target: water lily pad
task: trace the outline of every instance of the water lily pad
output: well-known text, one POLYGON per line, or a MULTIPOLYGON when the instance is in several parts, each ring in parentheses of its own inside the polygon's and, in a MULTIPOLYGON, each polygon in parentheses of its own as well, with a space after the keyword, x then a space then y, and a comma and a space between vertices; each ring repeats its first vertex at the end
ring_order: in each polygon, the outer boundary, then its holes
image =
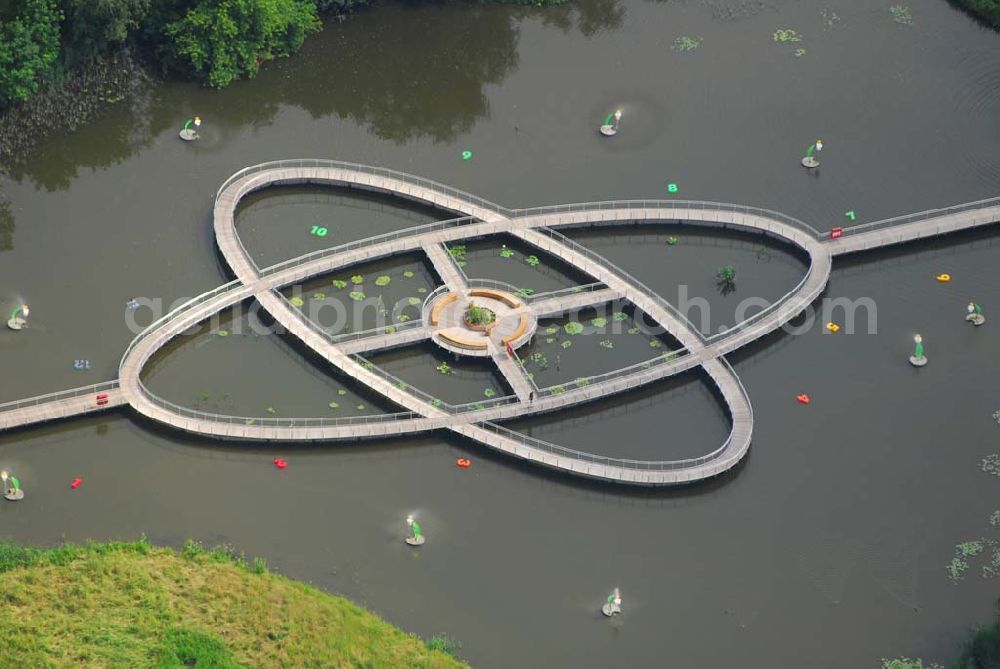
POLYGON ((607 319, 602 317, 598 317, 590 320, 591 324, 596 327, 604 327, 607 323, 607 319))
POLYGON ((547 344, 551 344, 556 340, 552 337, 548 337, 546 338, 545 339, 545 343, 547 344))
POLYGON ((427 293, 427 288, 422 287, 418 287, 420 288, 417 288, 417 292, 423 294, 427 293))
POLYGON ((360 291, 351 291, 349 294, 350 299, 357 301, 363 301, 366 297, 364 293, 360 291))
POLYGON ((627 330, 627 333, 632 335, 639 334, 642 330, 638 327, 632 327, 627 330))
POLYGON ((326 294, 322 292, 316 292, 312 295, 312 299, 317 300, 322 300, 326 298, 326 294))
POLYGON ((384 275, 379 275, 375 280, 375 285, 380 287, 388 285, 391 281, 391 277, 384 275))
POLYGON ((584 327, 581 323, 574 321, 567 323, 563 326, 565 332, 570 335, 575 335, 579 334, 584 331, 584 327))
POLYGON ((697 50, 702 42, 702 38, 693 36, 683 35, 674 39, 671 50, 677 52, 688 52, 697 50))
POLYGON ((406 322, 412 319, 411 318, 410 316, 405 314, 400 314, 398 315, 397 316, 397 321, 400 322, 406 322))
POLYGON ((290 298, 289 302, 292 306, 296 307, 300 307, 304 305, 304 300, 300 297, 297 296, 290 298))
POLYGON ((422 302, 423 301, 418 298, 414 297, 408 297, 407 300, 408 304, 412 306, 417 306, 421 304, 422 302))
POLYGON ((226 337, 230 334, 227 330, 223 329, 220 329, 217 333, 218 336, 222 337, 226 337))
POLYGON ((273 407, 268 406, 266 410, 268 414, 274 414, 276 413, 276 409, 273 407))
POLYGON ((507 247, 506 245, 502 245, 500 252, 500 256, 504 258, 509 258, 515 255, 515 252, 507 247))
POLYGON ((613 319, 618 322, 626 321, 628 319, 628 315, 623 312, 615 312, 613 315, 613 319))
POLYGON ((341 388, 337 390, 337 395, 340 396, 345 396, 347 395, 347 391, 346 390, 341 388))
POLYGON ((353 275, 350 279, 351 282, 355 285, 360 285, 363 281, 363 276, 361 275, 353 275))
POLYGON ((332 409, 336 409, 340 407, 339 403, 335 402, 336 401, 331 401, 328 405, 328 407, 332 409))
POLYGON ((366 408, 364 404, 359 404, 356 406, 356 410, 361 411, 365 410, 365 408, 366 408))
POLYGON ((484 390, 484 396, 487 398, 491 398, 496 396, 496 393, 492 388, 488 388, 484 390))
POLYGON ((802 36, 792 29, 779 29, 774 32, 772 37, 775 42, 799 42, 802 40, 802 36))
POLYGON ((436 370, 443 374, 452 374, 452 368, 445 362, 441 362, 436 366, 436 370))
POLYGON ((606 349, 610 349, 614 348, 614 345, 611 339, 606 339, 599 342, 600 346, 606 349))
POLYGON ((339 279, 335 279, 331 282, 333 286, 338 289, 343 289, 348 285, 346 281, 339 279))
POLYGON ((402 273, 402 274, 404 278, 413 278, 415 275, 413 271, 407 270, 402 273))
POLYGON ((555 326, 550 326, 545 329, 544 333, 548 335, 553 335, 559 332, 559 328, 555 326))
POLYGON ((528 255, 530 256, 525 257, 525 262, 530 266, 534 267, 540 264, 540 260, 537 256, 533 255, 528 255))
POLYGON ((560 345, 563 349, 567 349, 571 347, 573 343, 569 340, 564 340, 560 345))
POLYGON ((652 348, 658 348, 662 347, 662 343, 660 340, 656 339, 650 339, 649 342, 649 346, 652 348))

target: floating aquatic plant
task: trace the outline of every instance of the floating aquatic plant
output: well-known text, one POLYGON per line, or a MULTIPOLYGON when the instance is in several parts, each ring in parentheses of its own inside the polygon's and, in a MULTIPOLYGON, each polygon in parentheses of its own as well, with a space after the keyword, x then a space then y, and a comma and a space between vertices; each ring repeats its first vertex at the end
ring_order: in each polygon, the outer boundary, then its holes
POLYGON ((799 42, 802 40, 802 36, 792 29, 778 29, 773 34, 773 40, 780 43, 791 42, 799 42))
POLYGON ((597 317, 590 320, 591 324, 596 327, 600 328, 606 326, 608 320, 602 317, 601 317, 597 317))
POLYGON ((541 262, 537 256, 533 255, 525 256, 525 262, 530 266, 534 267, 540 264, 541 262))
POLYGON ((292 306, 296 307, 300 307, 304 305, 304 301, 301 297, 295 296, 289 299, 289 301, 292 306))
POLYGON ((349 298, 355 301, 363 301, 366 297, 364 292, 358 291, 351 291, 349 294, 349 298))
POLYGON ((452 369, 446 362, 442 362, 436 366, 436 370, 443 374, 452 374, 452 369))
POLYGON ((615 348, 614 347, 614 345, 611 339, 606 339, 599 342, 599 345, 604 348, 609 349, 615 348))
POLYGON ((800 57, 806 54, 807 53, 806 49, 802 48, 797 48, 794 53, 795 57, 800 57))
POLYGON ((359 404, 356 406, 356 410, 360 411, 364 411, 365 409, 365 405, 363 404, 359 404))
POLYGON ((329 408, 333 409, 337 409, 341 406, 340 405, 339 403, 335 401, 331 401, 328 405, 329 408))
POLYGON ((355 285, 360 285, 363 281, 363 276, 359 274, 360 275, 355 275, 351 276, 350 281, 355 285))
POLYGON ((321 292, 316 292, 312 294, 312 299, 317 300, 321 300, 325 299, 326 295, 325 293, 321 292))
POLYGON ((980 539, 957 544, 955 547, 955 555, 951 561, 946 567, 948 578, 954 582, 961 581, 969 566, 968 559, 976 556, 983 552, 986 543, 980 539))
POLYGON ((417 306, 421 304, 422 302, 419 298, 415 297, 409 297, 408 296, 407 301, 410 306, 417 306))
POLYGON ((998 424, 1000 424, 1000 409, 996 410, 992 415, 998 424))
POLYGON ((913 18, 909 8, 905 5, 900 4, 897 4, 890 6, 889 11, 895 23, 903 25, 913 25, 913 18))
POLYGON ((223 329, 220 329, 217 333, 218 336, 222 337, 226 337, 230 334, 227 330, 223 329))
POLYGON ((671 48, 672 51, 679 52, 690 52, 698 49, 704 38, 692 36, 683 35, 674 39, 671 48))
POLYGON ((612 317, 615 321, 620 322, 626 321, 628 319, 628 315, 623 312, 615 312, 612 317))
POLYGON ((331 284, 337 289, 343 289, 348 285, 346 281, 339 279, 334 279, 331 284))
POLYGON ((666 244, 670 246, 676 245, 678 242, 678 238, 675 236, 668 236, 666 239, 666 244))
POLYGON ((982 460, 981 467, 982 471, 996 476, 1000 476, 1000 454, 991 454, 982 460))
POLYGON ((505 258, 509 258, 515 256, 515 252, 509 248, 504 244, 501 248, 499 253, 501 257, 505 258))
POLYGON ((660 340, 656 339, 650 339, 648 343, 651 348, 658 348, 662 347, 662 343, 660 340))
POLYGON ((388 285, 391 281, 391 277, 387 275, 381 275, 376 278, 374 282, 376 286, 382 287, 388 285))
POLYGON ((491 388, 486 388, 484 391, 484 396, 487 398, 492 398, 496 396, 496 392, 491 388))
POLYGON ((547 344, 551 344, 555 342, 555 338, 551 337, 546 337, 545 339, 545 343, 547 344))
POLYGON ((821 10, 821 15, 824 23, 827 28, 832 28, 840 22, 841 18, 834 12, 828 9, 821 10))
POLYGON ((995 527, 1000 525, 1000 509, 992 513, 990 517, 990 524, 995 527))
POLYGON ((427 293, 427 288, 423 287, 418 287, 417 290, 417 292, 422 294, 427 293))
POLYGON ((567 349, 571 347, 572 345, 572 341, 568 340, 563 340, 560 345, 563 349, 567 349))
POLYGON ((410 316, 406 314, 401 314, 397 315, 397 321, 400 322, 406 322, 411 320, 410 316))
POLYGON ((726 265, 719 269, 716 275, 717 281, 717 285, 722 295, 726 296, 736 291, 736 271, 733 265, 726 265))
POLYGON ((402 274, 404 278, 413 278, 415 275, 413 271, 407 270, 402 273, 402 274))
POLYGON ((463 267, 466 263, 466 245, 455 245, 446 248, 459 267, 463 267))
POLYGON ((337 395, 339 396, 343 396, 347 395, 347 391, 344 389, 342 388, 337 390, 337 395))
POLYGON ((266 408, 267 413, 271 414, 275 414, 276 413, 276 409, 273 407, 270 406, 266 408))
POLYGON ((627 333, 633 335, 638 334, 642 331, 639 327, 635 326, 634 327, 630 327, 627 331, 627 333))
POLYGON ((575 335, 579 334, 584 331, 584 326, 580 323, 575 321, 571 321, 563 326, 565 332, 570 335, 575 335))
MULTIPOLYGON (((557 326, 549 326, 545 329, 544 333, 548 335, 553 335, 558 333, 559 329, 557 326)), ((1000 411, 997 412, 1000 413, 1000 411)))

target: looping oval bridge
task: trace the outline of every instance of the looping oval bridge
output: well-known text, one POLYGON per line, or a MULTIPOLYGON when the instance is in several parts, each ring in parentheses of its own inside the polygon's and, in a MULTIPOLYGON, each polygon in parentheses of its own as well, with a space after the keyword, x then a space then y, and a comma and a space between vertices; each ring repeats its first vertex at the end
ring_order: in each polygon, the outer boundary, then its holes
POLYGON ((745 389, 724 355, 785 325, 814 301, 826 287, 834 255, 850 253, 997 222, 1000 218, 1000 198, 847 228, 839 239, 830 239, 805 223, 773 211, 721 203, 682 201, 618 201, 512 210, 435 182, 392 170, 327 160, 291 160, 266 163, 241 170, 222 184, 214 203, 215 240, 237 279, 190 300, 147 327, 129 345, 121 361, 118 381, 0 405, 0 430, 127 404, 143 416, 191 433, 237 440, 311 441, 366 438, 447 429, 516 457, 582 476, 635 485, 662 486, 707 479, 733 467, 748 451, 753 430, 753 410, 745 389), (448 405, 406 386, 362 358, 361 353, 428 339, 441 333, 430 316, 432 302, 446 292, 458 298, 481 294, 508 294, 507 285, 467 278, 446 249, 445 243, 506 232, 565 261, 595 278, 592 285, 507 301, 516 345, 529 339, 539 318, 624 298, 681 343, 682 348, 629 367, 550 388, 537 388, 499 337, 485 336, 479 356, 489 354, 515 394, 459 407, 448 405), (338 419, 239 417, 204 413, 175 405, 153 394, 139 378, 145 365, 171 339, 222 310, 253 297, 283 327, 335 367, 406 410, 400 413, 338 419), (594 224, 642 224, 673 220, 761 233, 793 245, 809 257, 809 268, 799 284, 780 299, 724 332, 706 337, 669 303, 624 270, 555 231, 555 227, 594 224), (731 433, 717 449, 697 459, 646 461, 604 457, 565 448, 501 427, 493 421, 558 410, 632 389, 700 366, 717 387, 731 418, 731 433), (316 184, 365 189, 401 197, 456 213, 459 217, 369 238, 308 254, 262 269, 255 264, 236 231, 235 210, 245 195, 272 185, 316 184), (333 337, 296 309, 278 290, 283 286, 370 260, 411 251, 424 251, 445 284, 426 298, 422 318, 401 326, 333 337), (97 408, 93 401, 95 392, 108 393, 107 403, 97 408))

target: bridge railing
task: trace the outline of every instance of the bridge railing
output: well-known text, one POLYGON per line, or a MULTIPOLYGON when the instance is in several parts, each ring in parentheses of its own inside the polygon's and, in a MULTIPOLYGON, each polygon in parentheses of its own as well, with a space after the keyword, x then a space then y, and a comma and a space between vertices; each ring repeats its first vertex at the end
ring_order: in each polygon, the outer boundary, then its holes
MULTIPOLYGON (((510 211, 483 198, 445 184, 411 174, 386 168, 343 161, 324 159, 286 159, 266 162, 244 168, 229 177, 218 189, 216 199, 234 182, 256 173, 277 169, 292 168, 321 168, 342 169, 390 179, 417 186, 467 202, 490 211, 506 215, 510 211)), ((406 191, 400 192, 405 197, 406 191)))
POLYGON ((419 414, 410 411, 391 413, 364 415, 360 416, 319 418, 309 417, 242 416, 221 414, 194 409, 176 404, 154 394, 139 380, 140 391, 150 402, 175 414, 202 421, 217 423, 250 426, 297 427, 316 427, 381 423, 424 418, 419 414))
MULTIPOLYGON (((636 471, 673 471, 689 469, 717 460, 727 452, 733 444, 736 433, 734 424, 723 444, 711 452, 695 458, 653 461, 603 456, 565 447, 515 431, 492 422, 486 422, 479 425, 484 429, 512 440, 524 446, 555 455, 593 464, 636 471)), ((749 421, 753 422, 753 410, 745 388, 725 358, 720 358, 722 363, 737 381, 740 393, 744 396, 749 412, 749 421)), ((744 448, 749 444, 737 444, 740 448, 744 448)), ((738 453, 733 453, 732 457, 736 457, 738 453)))
POLYGON ((396 334, 402 332, 421 328, 425 325, 421 318, 417 318, 405 322, 387 325, 355 332, 346 333, 335 335, 331 335, 330 339, 331 343, 337 344, 361 339, 374 338, 384 335, 396 334))
POLYGON ((597 292, 608 288, 608 286, 601 281, 591 283, 578 285, 556 290, 539 293, 534 293, 526 297, 527 304, 534 304, 551 299, 557 299, 562 297, 576 294, 597 292))
POLYGON ((109 391, 119 387, 119 380, 114 380, 36 396, 7 402, 0 403, 0 412, 8 411, 41 405, 63 400, 109 391))
POLYGON ((936 209, 932 209, 901 216, 883 219, 860 225, 843 228, 842 238, 886 228, 899 226, 958 213, 995 207, 1000 207, 1000 196, 936 209))

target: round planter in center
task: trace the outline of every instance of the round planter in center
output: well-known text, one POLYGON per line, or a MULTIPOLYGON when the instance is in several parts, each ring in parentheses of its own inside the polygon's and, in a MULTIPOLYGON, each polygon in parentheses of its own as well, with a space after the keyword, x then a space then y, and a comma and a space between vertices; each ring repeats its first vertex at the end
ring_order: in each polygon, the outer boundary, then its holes
POLYGON ((485 307, 470 304, 464 313, 464 324, 468 329, 480 332, 488 332, 495 326, 497 321, 495 312, 485 307))

